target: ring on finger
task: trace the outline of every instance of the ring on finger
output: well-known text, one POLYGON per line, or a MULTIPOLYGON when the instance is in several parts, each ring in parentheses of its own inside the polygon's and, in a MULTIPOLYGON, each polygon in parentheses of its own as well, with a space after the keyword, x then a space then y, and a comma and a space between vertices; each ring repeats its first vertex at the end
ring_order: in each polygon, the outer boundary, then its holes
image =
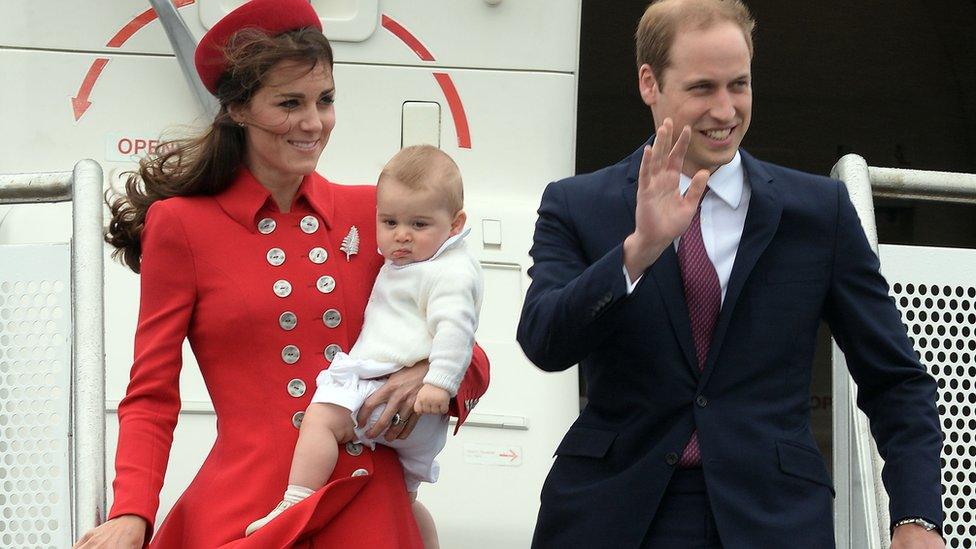
POLYGON ((393 416, 391 423, 392 426, 398 426, 404 421, 399 412, 396 412, 393 416))

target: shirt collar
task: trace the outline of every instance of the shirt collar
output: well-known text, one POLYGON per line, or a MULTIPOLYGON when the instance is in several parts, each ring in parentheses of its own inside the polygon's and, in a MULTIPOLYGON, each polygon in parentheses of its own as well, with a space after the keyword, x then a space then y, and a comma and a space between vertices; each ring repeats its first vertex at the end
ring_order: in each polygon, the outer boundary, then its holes
POLYGON ((449 237, 431 257, 422 261, 413 262, 402 265, 396 265, 387 259, 387 262, 391 268, 397 269, 401 269, 415 264, 428 262, 436 259, 449 249, 463 245, 463 239, 470 233, 471 229, 469 228, 464 228, 459 234, 449 237))
MULTIPOLYGON (((223 210, 232 218, 251 232, 257 232, 257 214, 267 205, 273 212, 278 210, 272 199, 270 191, 258 182, 247 168, 242 166, 231 184, 223 191, 217 194, 215 198, 223 210)), ((331 184, 317 173, 314 172, 304 177, 293 202, 293 206, 303 200, 321 217, 327 228, 331 228, 331 222, 333 215, 333 205, 331 184)))
MULTIPOLYGON (((708 179, 708 188, 733 209, 737 209, 741 201, 744 184, 744 173, 740 154, 738 150, 730 162, 719 167, 708 179)), ((679 184, 682 195, 687 191, 691 183, 691 178, 681 173, 679 184)))

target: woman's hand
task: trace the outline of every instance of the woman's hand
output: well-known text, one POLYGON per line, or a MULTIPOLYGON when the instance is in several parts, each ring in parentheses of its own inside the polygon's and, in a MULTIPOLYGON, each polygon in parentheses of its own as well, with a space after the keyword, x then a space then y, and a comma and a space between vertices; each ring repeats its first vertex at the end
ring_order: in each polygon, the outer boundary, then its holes
POLYGON ((375 408, 385 403, 386 407, 376 422, 365 434, 370 438, 375 438, 385 431, 384 438, 388 441, 409 436, 419 418, 419 414, 413 414, 414 404, 418 393, 423 385, 423 380, 429 368, 429 362, 424 360, 410 367, 403 368, 390 376, 387 382, 364 402, 357 417, 357 425, 365 425, 375 408), (395 413, 400 421, 396 425, 392 425, 395 413))
POLYGON ((135 515, 121 515, 102 524, 84 534, 73 547, 73 549, 96 549, 100 548, 123 549, 141 549, 144 544, 148 524, 143 518, 135 515))

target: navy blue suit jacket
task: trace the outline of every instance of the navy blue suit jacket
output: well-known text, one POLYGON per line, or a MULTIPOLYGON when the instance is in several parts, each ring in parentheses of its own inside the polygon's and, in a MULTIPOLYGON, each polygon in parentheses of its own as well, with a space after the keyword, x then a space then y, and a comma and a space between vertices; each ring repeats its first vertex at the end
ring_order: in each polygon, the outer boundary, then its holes
POLYGON ((833 548, 832 483, 810 426, 810 380, 818 323, 825 318, 844 353, 858 388, 858 404, 867 414, 882 457, 892 519, 919 516, 941 524, 940 456, 942 440, 936 406, 936 385, 918 361, 843 183, 762 162, 741 151, 752 194, 741 240, 704 370, 698 370, 676 252, 669 245, 628 297, 623 272, 622 242, 633 230, 640 148, 621 162, 602 170, 549 184, 542 198, 531 255, 534 263, 517 335, 527 357, 543 370, 558 371, 579 363, 587 386, 588 403, 555 451, 557 457, 543 488, 533 548, 627 548, 641 545, 684 446, 697 427, 707 487, 720 535, 725 547, 833 548))

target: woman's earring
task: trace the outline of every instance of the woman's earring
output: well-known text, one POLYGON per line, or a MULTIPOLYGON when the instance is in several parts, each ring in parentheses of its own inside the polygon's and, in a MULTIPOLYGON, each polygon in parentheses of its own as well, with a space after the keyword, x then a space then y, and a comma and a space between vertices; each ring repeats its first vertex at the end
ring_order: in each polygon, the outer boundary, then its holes
POLYGON ((240 121, 239 123, 238 121, 238 126, 242 128, 246 127, 246 123, 244 121, 240 121))

